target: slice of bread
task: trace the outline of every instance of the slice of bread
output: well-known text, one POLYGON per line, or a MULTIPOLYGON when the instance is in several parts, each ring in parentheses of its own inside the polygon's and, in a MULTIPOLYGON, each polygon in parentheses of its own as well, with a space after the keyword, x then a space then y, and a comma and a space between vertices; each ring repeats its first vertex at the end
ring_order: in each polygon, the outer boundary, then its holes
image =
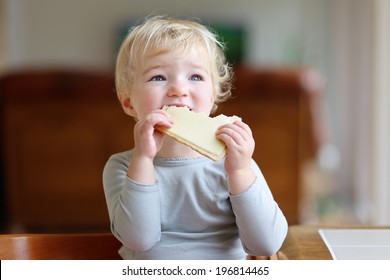
POLYGON ((201 154, 215 161, 218 161, 224 158, 226 153, 226 147, 224 143, 216 138, 216 132, 219 127, 225 124, 230 124, 242 119, 240 117, 234 116, 229 117, 222 114, 215 117, 209 117, 203 113, 197 113, 190 111, 187 107, 164 106, 163 110, 167 111, 174 121, 174 125, 169 129, 159 128, 160 131, 180 142, 190 147, 201 154))

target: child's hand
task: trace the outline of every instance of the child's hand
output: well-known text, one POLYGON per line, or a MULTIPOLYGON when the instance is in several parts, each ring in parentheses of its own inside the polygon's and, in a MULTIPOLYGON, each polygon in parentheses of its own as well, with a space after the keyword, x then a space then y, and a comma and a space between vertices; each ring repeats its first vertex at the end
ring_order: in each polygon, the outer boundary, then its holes
POLYGON ((251 167, 251 161, 255 146, 255 142, 252 135, 252 132, 249 126, 241 121, 237 121, 232 124, 222 125, 217 132, 217 138, 225 143, 227 147, 227 152, 225 162, 225 169, 228 175, 231 189, 231 193, 239 193, 243 191, 254 181, 255 177, 251 167))
POLYGON ((228 173, 245 168, 250 167, 250 162, 254 151, 255 143, 252 134, 251 130, 248 125, 247 125, 241 121, 237 121, 232 124, 224 125, 219 128, 217 132, 217 138, 225 143, 227 147, 227 153, 225 161, 225 168, 228 173))
POLYGON ((134 139, 135 143, 134 152, 134 156, 139 157, 145 158, 153 160, 156 155, 161 148, 163 142, 164 134, 154 128, 157 126, 161 126, 167 128, 172 128, 173 122, 168 113, 162 110, 154 110, 143 119, 137 122, 134 127, 134 139))
POLYGON ((134 127, 134 137, 135 145, 133 151, 133 155, 128 168, 127 176, 133 180, 145 185, 154 184, 156 181, 153 163, 153 161, 156 155, 161 148, 163 143, 164 135, 154 127, 159 126, 170 128, 173 124, 173 123, 169 115, 163 110, 154 110, 136 123, 134 127))

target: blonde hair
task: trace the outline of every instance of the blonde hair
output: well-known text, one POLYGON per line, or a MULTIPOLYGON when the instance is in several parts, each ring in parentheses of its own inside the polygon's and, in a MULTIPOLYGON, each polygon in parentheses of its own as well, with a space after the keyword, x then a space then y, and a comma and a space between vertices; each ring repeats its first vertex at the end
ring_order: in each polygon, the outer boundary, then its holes
POLYGON ((220 103, 230 98, 231 94, 232 70, 226 61, 224 52, 225 48, 222 42, 220 42, 216 34, 203 25, 197 22, 189 20, 174 19, 166 17, 157 16, 157 17, 148 18, 141 24, 133 27, 121 45, 117 59, 115 81, 118 98, 122 98, 130 95, 137 68, 141 65, 142 59, 149 51, 164 50, 172 50, 185 51, 191 48, 195 44, 199 44, 204 47, 209 57, 211 64, 211 74, 215 95, 215 100, 212 111, 213 113, 220 103))

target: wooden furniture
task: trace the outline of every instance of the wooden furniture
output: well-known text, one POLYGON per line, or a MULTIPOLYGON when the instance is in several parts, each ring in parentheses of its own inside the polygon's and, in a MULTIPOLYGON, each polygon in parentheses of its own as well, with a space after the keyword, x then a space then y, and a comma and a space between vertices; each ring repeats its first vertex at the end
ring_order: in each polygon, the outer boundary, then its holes
MULTIPOLYGON (((108 213, 104 197, 102 182, 102 170, 109 155, 133 148, 133 119, 123 113, 115 93, 113 74, 76 71, 40 71, 11 72, 0 79, 0 104, 2 145, 1 156, 4 173, 4 185, 7 196, 7 217, 10 232, 86 232, 107 231, 109 227, 108 213)), ((307 83, 309 70, 262 70, 239 67, 236 72, 234 99, 221 105, 218 113, 239 115, 251 126, 256 142, 255 159, 260 166, 277 201, 291 224, 299 224, 300 175, 304 160, 315 155, 319 137, 316 132, 314 103, 320 87, 314 83, 307 83)))
POLYGON ((318 230, 323 227, 313 226, 305 226, 297 225, 295 226, 290 226, 289 229, 288 234, 282 247, 280 251, 284 253, 287 259, 294 260, 332 260, 332 257, 326 245, 319 234, 318 230))
POLYGON ((110 233, 100 233, 96 234, 10 234, 0 235, 0 259, 3 260, 112 260, 121 259, 118 253, 121 243, 110 233))
POLYGON ((1 78, 0 82, 2 153, 8 207, 9 227, 11 232, 89 232, 109 230, 109 222, 102 184, 102 171, 105 163, 111 154, 123 151, 133 146, 132 128, 134 124, 133 119, 124 114, 117 100, 114 88, 113 76, 105 73, 94 73, 78 71, 27 71, 25 72, 11 73, 1 78))
POLYGON ((342 226, 340 225, 332 226, 328 225, 320 226, 295 225, 289 227, 288 233, 284 243, 281 248, 279 254, 285 255, 286 259, 295 260, 332 260, 332 256, 323 240, 322 239, 319 233, 319 229, 390 229, 390 226, 376 226, 354 225, 347 226, 347 225, 342 226))
POLYGON ((285 215, 290 225, 300 223, 301 177, 305 162, 314 158, 323 139, 323 123, 321 111, 321 95, 322 85, 320 77, 314 71, 302 69, 253 69, 245 67, 237 68, 233 93, 234 97, 229 101, 220 105, 220 112, 229 115, 235 114, 241 117, 251 127, 256 144, 254 158, 260 167, 268 183, 275 198, 285 215))

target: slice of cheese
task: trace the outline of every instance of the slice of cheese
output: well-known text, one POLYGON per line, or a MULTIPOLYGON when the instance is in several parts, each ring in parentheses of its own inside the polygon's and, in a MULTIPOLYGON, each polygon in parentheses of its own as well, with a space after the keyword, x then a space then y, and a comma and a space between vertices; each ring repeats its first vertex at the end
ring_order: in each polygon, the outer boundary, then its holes
POLYGON ((187 107, 164 106, 163 110, 167 111, 174 121, 174 125, 170 129, 158 128, 165 134, 190 147, 196 151, 206 156, 215 161, 223 159, 226 153, 226 147, 224 143, 216 138, 216 133, 219 127, 225 124, 230 124, 242 119, 236 116, 229 117, 222 114, 215 117, 209 117, 203 113, 197 113, 190 111, 187 107))

